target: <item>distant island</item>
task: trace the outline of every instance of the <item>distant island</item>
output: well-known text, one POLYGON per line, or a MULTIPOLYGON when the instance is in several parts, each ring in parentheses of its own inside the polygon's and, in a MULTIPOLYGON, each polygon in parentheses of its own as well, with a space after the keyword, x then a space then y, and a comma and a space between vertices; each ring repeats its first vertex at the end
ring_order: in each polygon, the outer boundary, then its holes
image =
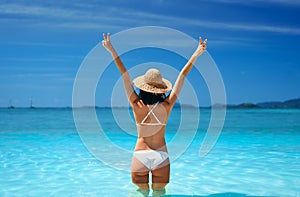
MULTIPOLYGON (((228 105, 220 104, 215 104, 212 106, 200 106, 200 108, 205 108, 209 109, 213 107, 216 108, 241 109, 245 108, 252 109, 250 108, 257 109, 261 108, 264 109, 274 109, 278 108, 285 109, 292 109, 292 108, 296 109, 300 109, 300 98, 296 98, 298 99, 292 99, 281 102, 277 101, 264 102, 256 103, 247 102, 238 104, 226 104, 228 105)), ((31 101, 30 106, 26 107, 17 107, 13 106, 10 101, 10 105, 7 107, 0 107, 1 108, 7 108, 11 109, 20 108, 29 108, 33 109, 40 108, 63 108, 70 109, 75 108, 73 109, 79 108, 77 109, 86 108, 127 108, 130 106, 113 106, 115 107, 107 106, 91 106, 73 107, 67 106, 69 107, 39 107, 33 106, 32 102, 31 101)), ((181 104, 176 102, 174 106, 174 108, 182 108, 180 107, 189 108, 198 108, 197 106, 185 104, 181 104)))
POLYGON ((236 108, 300 108, 300 98, 296 98, 298 99, 294 99, 283 101, 284 102, 274 101, 269 102, 253 103, 243 103, 235 105, 227 105, 225 106, 221 104, 215 104, 214 107, 219 107, 236 108))

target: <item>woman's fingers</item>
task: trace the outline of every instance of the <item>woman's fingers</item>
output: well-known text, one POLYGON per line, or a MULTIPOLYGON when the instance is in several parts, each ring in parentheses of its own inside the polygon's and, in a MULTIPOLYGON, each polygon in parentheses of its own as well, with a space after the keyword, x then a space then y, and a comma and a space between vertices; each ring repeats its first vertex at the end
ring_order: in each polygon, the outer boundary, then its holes
POLYGON ((109 43, 110 39, 110 33, 107 33, 107 36, 104 32, 103 35, 103 39, 102 44, 106 44, 104 43, 108 41, 109 43))
POLYGON ((207 39, 206 38, 203 42, 202 37, 200 37, 199 40, 199 45, 201 45, 205 50, 206 48, 207 39))
POLYGON ((107 33, 107 40, 110 41, 110 33, 107 33))

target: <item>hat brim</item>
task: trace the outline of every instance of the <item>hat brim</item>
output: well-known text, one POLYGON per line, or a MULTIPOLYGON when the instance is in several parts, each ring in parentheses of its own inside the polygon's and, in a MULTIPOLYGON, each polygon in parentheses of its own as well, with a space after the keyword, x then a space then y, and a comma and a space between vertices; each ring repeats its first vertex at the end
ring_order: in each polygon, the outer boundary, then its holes
POLYGON ((147 84, 144 80, 144 75, 143 75, 134 79, 133 82, 136 87, 144 91, 152 93, 161 94, 168 92, 172 89, 172 83, 166 79, 163 78, 162 80, 166 86, 166 88, 160 88, 153 85, 151 85, 147 84))

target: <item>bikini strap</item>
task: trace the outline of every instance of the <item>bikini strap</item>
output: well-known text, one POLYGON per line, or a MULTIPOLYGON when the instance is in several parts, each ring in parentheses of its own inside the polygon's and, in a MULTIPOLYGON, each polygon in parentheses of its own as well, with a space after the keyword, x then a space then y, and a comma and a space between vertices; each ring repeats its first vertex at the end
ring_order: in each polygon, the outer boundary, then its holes
POLYGON ((149 105, 146 106, 149 108, 149 111, 145 117, 140 124, 145 124, 145 121, 150 114, 153 114, 154 117, 159 124, 164 124, 162 123, 161 123, 159 119, 157 117, 153 111, 157 106, 159 103, 157 102, 151 109, 149 105))

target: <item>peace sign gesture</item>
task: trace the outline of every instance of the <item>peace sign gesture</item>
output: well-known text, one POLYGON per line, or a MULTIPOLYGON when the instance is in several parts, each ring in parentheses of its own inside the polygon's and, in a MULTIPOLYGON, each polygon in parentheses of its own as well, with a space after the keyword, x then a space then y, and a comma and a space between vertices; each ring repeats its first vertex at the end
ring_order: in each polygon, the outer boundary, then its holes
POLYGON ((195 52, 195 55, 199 56, 206 50, 207 46, 206 47, 207 39, 204 40, 204 42, 202 42, 202 37, 200 37, 199 42, 199 44, 195 52))
POLYGON ((108 34, 106 36, 103 32, 103 39, 102 44, 107 51, 111 53, 115 50, 114 49, 110 41, 110 33, 106 33, 108 34))

